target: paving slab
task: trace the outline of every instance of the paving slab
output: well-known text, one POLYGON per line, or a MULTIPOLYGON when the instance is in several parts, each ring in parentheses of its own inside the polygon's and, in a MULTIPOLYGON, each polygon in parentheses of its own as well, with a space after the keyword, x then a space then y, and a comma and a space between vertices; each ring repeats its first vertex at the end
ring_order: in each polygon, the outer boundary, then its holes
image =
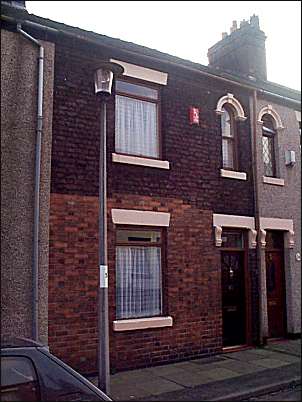
POLYGON ((175 391, 184 389, 185 388, 181 385, 163 378, 160 378, 160 377, 155 380, 151 380, 148 382, 139 384, 139 388, 140 388, 151 395, 158 395, 165 392, 175 391))
POLYGON ((297 340, 284 341, 276 342, 269 342, 267 346, 266 345, 266 349, 283 353, 290 354, 300 357, 301 355, 301 339, 297 339, 297 340))
POLYGON ((296 355, 281 353, 279 353, 272 357, 282 361, 289 362, 293 363, 301 361, 301 357, 296 355))
POLYGON ((151 372, 153 376, 162 376, 170 374, 179 373, 183 373, 186 371, 180 367, 170 366, 171 365, 167 365, 165 366, 161 366, 155 367, 151 369, 151 372))
POLYGON ((267 368, 275 368, 291 364, 290 362, 268 358, 269 359, 263 359, 251 361, 251 363, 252 363, 259 366, 267 368))
POLYGON ((109 395, 114 401, 119 401, 136 400, 140 398, 150 397, 150 392, 145 390, 144 389, 137 386, 134 386, 124 385, 121 387, 113 387, 111 384, 111 391, 109 395))
POLYGON ((244 351, 241 351, 230 353, 226 356, 230 359, 234 359, 244 361, 251 361, 257 359, 262 359, 270 356, 273 352, 267 351, 264 350, 264 351, 260 353, 256 353, 252 350, 248 350, 244 351))
POLYGON ((190 360, 190 363, 195 363, 200 365, 204 364, 215 363, 222 362, 228 359, 226 358, 228 357, 221 355, 218 356, 206 357, 195 359, 190 360))
POLYGON ((225 379, 237 377, 241 375, 241 374, 236 372, 222 367, 219 367, 214 369, 206 371, 206 376, 210 378, 214 381, 224 380, 225 379))
MULTIPOLYGON (((179 369, 187 371, 192 372, 200 371, 200 364, 198 364, 193 361, 190 361, 186 362, 182 362, 174 365, 174 367, 178 368, 179 369)), ((213 362, 211 365, 214 364, 213 362)))
POLYGON ((140 382, 146 380, 151 379, 156 377, 155 373, 148 369, 145 370, 147 371, 140 370, 142 371, 134 370, 123 372, 118 373, 110 376, 110 380, 114 382, 133 382, 131 381, 140 382))
POLYGON ((256 373, 261 371, 265 369, 265 367, 260 366, 253 363, 251 361, 247 362, 236 360, 230 360, 228 361, 223 363, 223 367, 226 369, 230 370, 242 375, 245 374, 252 373, 256 373))
POLYGON ((211 377, 194 373, 195 374, 191 373, 181 372, 183 373, 177 372, 179 373, 172 373, 167 375, 166 374, 164 378, 174 382, 185 387, 192 387, 203 384, 208 383, 214 381, 211 377))

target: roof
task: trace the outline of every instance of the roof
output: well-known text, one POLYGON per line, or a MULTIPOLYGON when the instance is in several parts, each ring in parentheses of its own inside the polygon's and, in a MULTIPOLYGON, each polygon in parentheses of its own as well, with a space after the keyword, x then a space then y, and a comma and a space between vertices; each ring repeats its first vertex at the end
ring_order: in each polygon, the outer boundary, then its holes
POLYGON ((45 346, 42 343, 34 341, 34 340, 22 337, 9 337, 1 336, 1 348, 16 347, 41 347, 45 346))
POLYGON ((257 79, 249 79, 243 76, 235 75, 230 72, 220 70, 184 59, 143 46, 115 38, 82 29, 37 16, 33 14, 29 14, 26 9, 17 9, 2 3, 1 6, 1 16, 7 16, 18 20, 22 23, 30 22, 32 24, 38 24, 42 30, 43 27, 52 29, 63 35, 71 36, 79 40, 87 41, 96 45, 103 46, 109 48, 114 48, 126 54, 132 53, 138 56, 163 63, 171 64, 198 72, 206 74, 214 78, 231 80, 240 85, 260 90, 269 92, 274 95, 278 95, 282 97, 286 97, 295 102, 301 102, 301 92, 269 81, 265 81, 257 79))

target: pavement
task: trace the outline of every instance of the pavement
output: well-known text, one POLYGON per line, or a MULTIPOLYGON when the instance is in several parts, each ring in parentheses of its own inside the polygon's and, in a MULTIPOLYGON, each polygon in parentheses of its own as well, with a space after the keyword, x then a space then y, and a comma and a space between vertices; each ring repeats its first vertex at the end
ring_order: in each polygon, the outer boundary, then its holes
MULTIPOLYGON (((301 339, 285 340, 270 342, 264 347, 256 347, 238 351, 223 353, 219 355, 159 366, 121 372, 114 374, 110 376, 110 397, 115 401, 214 401, 230 401, 247 399, 253 396, 261 395, 265 393, 277 391, 301 384, 301 339)), ((95 384, 97 378, 90 378, 95 384)))

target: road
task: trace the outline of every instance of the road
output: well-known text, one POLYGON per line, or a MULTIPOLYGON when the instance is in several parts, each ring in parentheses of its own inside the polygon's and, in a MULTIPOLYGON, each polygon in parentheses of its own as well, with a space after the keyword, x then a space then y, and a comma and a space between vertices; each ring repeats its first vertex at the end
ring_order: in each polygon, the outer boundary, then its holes
POLYGON ((300 385, 293 387, 276 392, 270 393, 261 396, 248 398, 244 401, 283 401, 301 401, 301 385, 300 385))

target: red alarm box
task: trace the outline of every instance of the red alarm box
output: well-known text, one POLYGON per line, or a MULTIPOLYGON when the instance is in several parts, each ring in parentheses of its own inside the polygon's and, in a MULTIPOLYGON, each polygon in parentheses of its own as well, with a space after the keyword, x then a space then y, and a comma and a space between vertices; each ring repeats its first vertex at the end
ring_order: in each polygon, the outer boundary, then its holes
POLYGON ((189 118, 190 124, 199 124, 199 108, 191 106, 189 109, 189 118))

